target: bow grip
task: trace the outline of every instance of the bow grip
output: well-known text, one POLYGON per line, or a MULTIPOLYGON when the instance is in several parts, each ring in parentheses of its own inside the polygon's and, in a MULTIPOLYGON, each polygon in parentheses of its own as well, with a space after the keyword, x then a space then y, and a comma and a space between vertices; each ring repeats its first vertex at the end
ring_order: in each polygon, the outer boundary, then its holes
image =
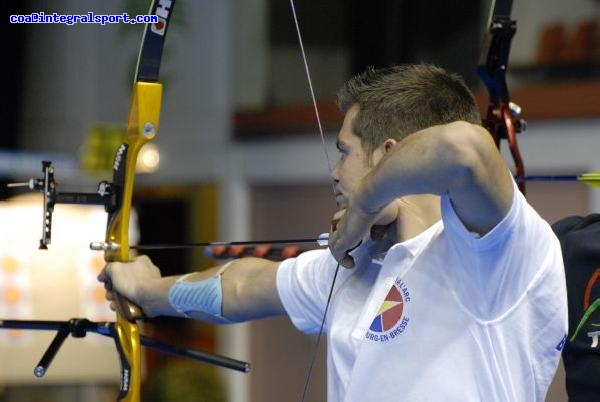
POLYGON ((121 295, 115 292, 115 301, 118 312, 129 322, 133 323, 144 318, 144 314, 141 308, 121 295))
MULTIPOLYGON (((144 318, 144 314, 142 309, 134 303, 120 294, 116 292, 114 294, 114 299, 117 311, 123 318, 129 322, 133 323, 144 318)), ((112 281, 109 279, 107 282, 107 289, 112 291, 113 289, 112 281)))

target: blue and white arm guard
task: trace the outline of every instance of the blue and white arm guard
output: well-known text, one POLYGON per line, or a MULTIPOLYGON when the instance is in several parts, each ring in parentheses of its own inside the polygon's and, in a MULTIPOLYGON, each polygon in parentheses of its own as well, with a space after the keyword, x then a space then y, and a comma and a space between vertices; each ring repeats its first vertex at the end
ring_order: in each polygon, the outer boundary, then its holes
POLYGON ((222 291, 221 278, 224 271, 229 267, 232 262, 229 262, 221 267, 216 274, 206 279, 198 281, 186 282, 185 279, 192 274, 185 275, 178 279, 171 287, 169 291, 168 298, 170 304, 175 310, 186 317, 190 318, 190 313, 199 312, 213 316, 220 322, 231 322, 222 316, 222 291))

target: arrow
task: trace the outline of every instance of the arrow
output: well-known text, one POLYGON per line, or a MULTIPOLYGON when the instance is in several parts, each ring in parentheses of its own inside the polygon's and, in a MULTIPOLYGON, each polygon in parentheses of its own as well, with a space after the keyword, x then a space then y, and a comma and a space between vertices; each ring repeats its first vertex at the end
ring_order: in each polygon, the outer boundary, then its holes
POLYGON ((595 172, 591 172, 585 173, 578 175, 552 175, 548 176, 542 175, 520 176, 516 176, 515 179, 518 182, 550 182, 555 181, 559 182, 570 181, 577 181, 592 187, 600 187, 600 170, 595 172))

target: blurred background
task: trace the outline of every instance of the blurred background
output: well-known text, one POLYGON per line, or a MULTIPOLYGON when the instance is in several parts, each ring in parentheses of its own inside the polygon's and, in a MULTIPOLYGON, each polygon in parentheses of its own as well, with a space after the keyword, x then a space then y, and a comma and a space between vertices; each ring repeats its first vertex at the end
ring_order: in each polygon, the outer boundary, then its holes
MULTIPOLYGON (((312 237, 327 231, 334 208, 327 161, 318 131, 289 2, 280 0, 177 0, 164 51, 160 77, 164 85, 160 132, 148 150, 148 163, 136 179, 134 204, 139 241, 144 244, 223 240, 275 239, 312 237)), ((37 250, 42 211, 41 196, 7 189, 4 184, 41 176, 41 160, 53 160, 60 191, 95 191, 98 180, 109 180, 113 155, 121 140, 143 26, 119 24, 9 24, 4 46, 4 85, 0 111, 4 128, 0 140, 0 318, 62 320, 82 315, 94 320, 112 319, 93 281, 103 262, 91 254, 79 255, 88 242, 104 238, 104 223, 95 207, 56 208, 55 243, 47 253, 37 250)), ((520 105, 529 128, 517 136, 528 175, 578 174, 600 169, 600 2, 596 0, 515 0, 512 11, 518 27, 511 48, 508 81, 512 101, 520 105)), ((420 1, 296 0, 296 8, 332 164, 337 157, 333 143, 342 119, 334 104, 336 91, 345 80, 368 67, 420 61, 436 63, 463 76, 476 95, 482 111, 487 109, 488 96, 476 73, 490 9, 490 0, 420 1)), ((144 400, 245 401, 280 401, 300 398, 315 338, 297 333, 286 318, 217 327, 182 320, 158 318, 145 323, 145 332, 174 344, 196 347, 252 362, 251 374, 242 374, 145 351, 144 400)), ((112 344, 89 336, 84 340, 69 339, 44 379, 36 379, 31 372, 53 336, 0 330, 0 401, 114 401, 118 384, 118 361, 112 344)), ((600 191, 577 183, 528 183, 528 199, 550 223, 567 216, 600 212, 600 191)), ((26 0, 0 3, 8 15, 33 13, 131 15, 146 14, 150 1, 26 0)), ((221 262, 201 250, 148 252, 166 275, 193 271, 221 262)), ((323 401, 326 385, 323 342, 307 400, 323 401)), ((564 380, 559 372, 547 402, 565 401, 564 380)), ((510 167, 515 166, 507 149, 502 150, 510 167)))

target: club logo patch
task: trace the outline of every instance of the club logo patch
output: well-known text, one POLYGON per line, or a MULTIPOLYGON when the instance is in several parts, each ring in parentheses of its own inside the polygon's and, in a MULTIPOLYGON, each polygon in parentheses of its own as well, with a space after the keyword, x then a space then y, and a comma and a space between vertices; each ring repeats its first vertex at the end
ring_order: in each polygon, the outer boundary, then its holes
POLYGON ((366 334, 366 339, 376 342, 387 342, 403 334, 406 330, 411 320, 406 313, 406 308, 411 300, 410 292, 407 286, 402 280, 398 279, 392 285, 385 299, 382 303, 366 334))

